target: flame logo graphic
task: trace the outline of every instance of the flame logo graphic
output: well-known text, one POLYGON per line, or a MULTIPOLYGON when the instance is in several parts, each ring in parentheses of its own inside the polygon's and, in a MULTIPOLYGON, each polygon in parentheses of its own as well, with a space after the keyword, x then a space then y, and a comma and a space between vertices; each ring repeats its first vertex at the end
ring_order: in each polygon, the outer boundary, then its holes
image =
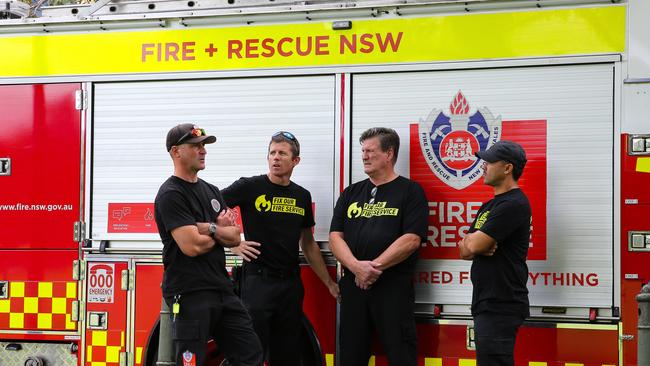
POLYGON ((266 213, 267 212, 271 209, 271 201, 267 200, 265 195, 261 195, 256 198, 255 203, 255 207, 258 211, 262 212, 262 207, 266 213))
POLYGON ((361 215, 362 211, 363 210, 359 207, 357 202, 354 202, 348 206, 347 212, 347 216, 350 218, 357 218, 361 215))

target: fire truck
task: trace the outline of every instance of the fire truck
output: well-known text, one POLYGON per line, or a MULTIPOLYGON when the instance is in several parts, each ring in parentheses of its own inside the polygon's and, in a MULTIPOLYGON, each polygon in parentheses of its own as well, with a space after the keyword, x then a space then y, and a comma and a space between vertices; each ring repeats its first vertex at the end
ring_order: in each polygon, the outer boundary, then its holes
MULTIPOLYGON (((402 146, 395 169, 423 186, 429 202, 429 232, 414 270, 419 366, 475 365, 469 263, 459 259, 457 242, 466 233, 481 203, 493 195, 483 184, 481 166, 473 154, 502 139, 518 141, 527 151, 529 162, 519 184, 531 200, 533 216, 528 260, 531 315, 519 332, 515 351, 516 365, 637 365, 637 307, 635 296, 650 279, 650 119, 650 3, 643 0, 478 0, 456 1, 416 0, 339 1, 249 0, 102 0, 86 5, 44 6, 1 0, 0 9, 0 365, 154 366, 158 346, 162 247, 153 216, 153 201, 159 185, 173 172, 163 142, 169 127, 191 121, 217 136, 217 144, 210 145, 202 178, 222 188, 240 177, 264 173, 268 140, 276 130, 291 130, 301 142, 303 153, 292 179, 311 191, 316 221, 314 233, 333 277, 341 270, 328 249, 328 228, 336 198, 348 184, 364 179, 358 137, 368 127, 387 126, 399 132, 402 146)), ((305 290, 303 343, 296 346, 304 365, 337 366, 337 304, 307 265, 301 267, 305 290)), ((378 341, 369 365, 388 365, 378 341)), ((210 344, 211 366, 222 360, 218 345, 210 344)), ((228 256, 228 267, 241 263, 235 256, 228 256)))

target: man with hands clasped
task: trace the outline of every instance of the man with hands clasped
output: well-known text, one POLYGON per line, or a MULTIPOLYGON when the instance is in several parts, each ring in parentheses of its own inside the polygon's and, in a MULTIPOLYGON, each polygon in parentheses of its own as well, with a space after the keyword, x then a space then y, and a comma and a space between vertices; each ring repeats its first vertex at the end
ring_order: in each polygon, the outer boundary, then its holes
POLYGON ((419 184, 397 174, 394 169, 399 149, 399 137, 394 130, 386 128, 371 128, 362 133, 360 139, 364 171, 369 177, 346 188, 336 203, 330 229, 330 247, 334 255, 344 267, 344 274, 339 283, 341 291, 339 342, 340 364, 346 366, 366 366, 370 357, 370 348, 373 330, 377 333, 391 366, 416 366, 417 345, 414 315, 414 290, 412 280, 418 250, 427 235, 428 204, 423 190, 419 184))

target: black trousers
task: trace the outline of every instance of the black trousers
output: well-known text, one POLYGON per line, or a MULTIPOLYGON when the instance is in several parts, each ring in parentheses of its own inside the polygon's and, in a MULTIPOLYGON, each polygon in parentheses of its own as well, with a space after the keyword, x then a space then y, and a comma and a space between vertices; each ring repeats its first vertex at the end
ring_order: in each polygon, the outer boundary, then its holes
MULTIPOLYGON (((219 348, 225 355, 233 366, 258 366, 262 364, 262 349, 259 341, 253 330, 250 317, 243 306, 239 298, 233 293, 221 291, 198 291, 182 295, 179 300, 180 310, 173 322, 173 338, 175 350, 175 361, 177 366, 193 365, 201 366, 205 360, 206 343, 211 338, 215 340, 219 348)), ((172 310, 174 300, 170 298, 165 299, 172 310)))
POLYGON ((255 331, 258 335, 265 353, 265 359, 270 366, 300 366, 300 347, 302 328, 302 309, 304 294, 304 289, 299 274, 299 269, 287 272, 274 272, 263 268, 244 265, 243 270, 243 279, 241 285, 241 298, 252 318, 255 331))
POLYGON ((372 331, 376 332, 386 354, 390 366, 415 366, 417 362, 417 341, 414 314, 414 291, 411 276, 389 274, 385 277, 381 277, 369 290, 362 290, 356 286, 353 275, 346 273, 339 283, 341 293, 339 338, 340 342, 339 353, 340 366, 367 366, 371 352, 372 331))
POLYGON ((477 358, 477 366, 514 366, 514 350, 517 331, 524 321, 524 317, 518 315, 514 315, 491 313, 486 312, 474 315, 474 323, 475 339, 477 358))

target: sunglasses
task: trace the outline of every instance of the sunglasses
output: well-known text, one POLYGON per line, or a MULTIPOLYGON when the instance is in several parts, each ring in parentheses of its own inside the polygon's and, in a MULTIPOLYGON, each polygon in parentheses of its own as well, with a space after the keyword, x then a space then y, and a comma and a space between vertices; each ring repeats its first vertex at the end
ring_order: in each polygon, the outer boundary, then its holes
POLYGON ((194 137, 207 136, 207 134, 203 128, 194 128, 186 133, 178 139, 178 141, 174 144, 177 145, 181 145, 183 141, 189 137, 194 137))
POLYGON ((375 202, 375 198, 377 191, 377 186, 373 187, 370 193, 371 193, 371 197, 369 201, 369 204, 374 204, 375 202))
POLYGON ((272 135, 272 138, 282 135, 284 137, 294 142, 297 142, 297 140, 295 136, 291 133, 286 131, 278 131, 272 135))

